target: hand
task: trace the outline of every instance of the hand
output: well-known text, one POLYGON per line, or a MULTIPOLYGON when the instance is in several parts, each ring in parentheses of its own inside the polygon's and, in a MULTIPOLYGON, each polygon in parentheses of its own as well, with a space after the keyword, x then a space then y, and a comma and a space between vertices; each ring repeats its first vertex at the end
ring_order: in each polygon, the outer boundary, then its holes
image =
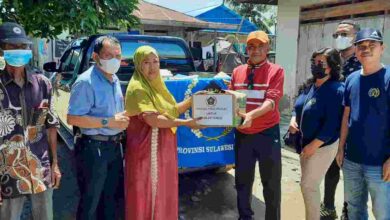
POLYGON ((243 123, 239 126, 238 125, 238 129, 243 129, 248 128, 252 126, 252 122, 253 120, 250 114, 246 113, 247 114, 238 112, 238 115, 244 119, 243 123))
POLYGON ((59 168, 58 163, 57 164, 56 162, 52 164, 51 170, 52 186, 54 189, 58 189, 60 185, 61 178, 62 176, 59 168))
POLYGON ((290 122, 289 129, 290 133, 294 134, 299 131, 298 127, 298 123, 297 125, 296 120, 291 120, 290 122))
POLYGON ((315 153, 318 148, 318 147, 311 145, 306 145, 303 149, 300 155, 303 159, 307 159, 311 157, 311 156, 315 154, 315 153))
POLYGON ((235 96, 235 93, 233 92, 236 92, 228 89, 227 90, 223 90, 226 94, 230 94, 234 96, 235 96))
POLYGON ((128 127, 130 119, 127 115, 126 117, 126 112, 120 112, 122 113, 117 113, 113 118, 109 119, 108 126, 108 127, 117 129, 124 130, 128 127))
POLYGON ((199 118, 193 119, 194 118, 187 119, 184 121, 184 125, 192 129, 201 129, 206 127, 202 125, 199 125, 197 122, 202 119, 200 116, 199 118))
POLYGON ((383 180, 386 182, 390 182, 390 158, 384 163, 383 168, 383 180))
POLYGON ((228 80, 223 79, 224 84, 229 88, 231 84, 231 82, 232 81, 228 80))
POLYGON ((336 161, 339 167, 341 168, 343 163, 344 157, 345 156, 344 153, 344 149, 339 146, 338 151, 336 157, 336 161))

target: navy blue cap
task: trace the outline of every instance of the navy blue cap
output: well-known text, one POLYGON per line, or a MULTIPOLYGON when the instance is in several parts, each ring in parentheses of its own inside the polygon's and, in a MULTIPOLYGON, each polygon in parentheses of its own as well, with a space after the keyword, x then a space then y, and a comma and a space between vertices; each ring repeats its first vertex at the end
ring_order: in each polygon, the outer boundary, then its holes
POLYGON ((383 42, 383 39, 382 34, 379 30, 371 28, 363 28, 365 29, 361 29, 357 34, 354 43, 355 44, 360 43, 358 42, 369 40, 383 42))
POLYGON ((0 25, 0 42, 4 43, 15 44, 32 44, 32 42, 27 36, 23 27, 16 23, 10 22, 5 22, 0 25))

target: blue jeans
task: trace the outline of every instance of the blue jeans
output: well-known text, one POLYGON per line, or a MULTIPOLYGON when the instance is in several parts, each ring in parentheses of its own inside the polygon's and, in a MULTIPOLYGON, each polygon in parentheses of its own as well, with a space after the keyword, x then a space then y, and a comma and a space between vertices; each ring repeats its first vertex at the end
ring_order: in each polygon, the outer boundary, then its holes
POLYGON ((32 218, 39 220, 53 220, 53 208, 52 201, 53 189, 50 188, 43 192, 35 194, 24 195, 17 197, 3 200, 3 205, 0 206, 0 220, 20 220, 23 210, 24 204, 26 201, 27 197, 30 197, 31 201, 32 218))
POLYGON ((345 199, 348 204, 348 215, 350 220, 367 220, 368 218, 367 204, 368 198, 368 194, 370 194, 372 201, 373 212, 376 220, 390 220, 390 183, 383 181, 382 177, 383 175, 383 166, 371 166, 355 163, 346 159, 344 159, 343 167, 345 199))

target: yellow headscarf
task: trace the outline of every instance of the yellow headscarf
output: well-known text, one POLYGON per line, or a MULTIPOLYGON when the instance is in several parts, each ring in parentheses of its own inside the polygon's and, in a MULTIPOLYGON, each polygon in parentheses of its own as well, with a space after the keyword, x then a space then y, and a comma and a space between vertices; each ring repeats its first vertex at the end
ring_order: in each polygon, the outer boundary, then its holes
MULTIPOLYGON (((174 98, 168 90, 163 80, 160 76, 153 80, 149 80, 143 75, 141 65, 145 58, 152 53, 158 56, 158 55, 155 49, 149 46, 140 46, 136 51, 133 58, 135 67, 135 71, 128 85, 126 93, 126 109, 127 113, 131 116, 138 115, 144 112, 157 112, 169 118, 173 119, 178 117, 179 115, 176 102, 174 98)), ((177 127, 172 128, 173 133, 175 134, 177 127)))

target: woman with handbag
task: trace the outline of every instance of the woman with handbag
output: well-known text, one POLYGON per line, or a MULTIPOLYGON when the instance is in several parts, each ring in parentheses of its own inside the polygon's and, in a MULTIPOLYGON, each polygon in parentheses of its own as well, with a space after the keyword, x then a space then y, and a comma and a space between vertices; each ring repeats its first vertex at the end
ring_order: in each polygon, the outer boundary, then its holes
POLYGON ((320 184, 337 153, 342 113, 342 103, 344 90, 344 86, 340 72, 341 66, 341 60, 339 52, 332 48, 323 48, 313 53, 311 60, 311 69, 312 77, 300 87, 297 98, 295 103, 293 115, 290 122, 289 132, 291 137, 296 137, 299 133, 300 140, 296 150, 300 153, 301 171, 301 188, 305 204, 306 216, 307 220, 320 220, 320 204, 321 200, 320 189, 320 184))

